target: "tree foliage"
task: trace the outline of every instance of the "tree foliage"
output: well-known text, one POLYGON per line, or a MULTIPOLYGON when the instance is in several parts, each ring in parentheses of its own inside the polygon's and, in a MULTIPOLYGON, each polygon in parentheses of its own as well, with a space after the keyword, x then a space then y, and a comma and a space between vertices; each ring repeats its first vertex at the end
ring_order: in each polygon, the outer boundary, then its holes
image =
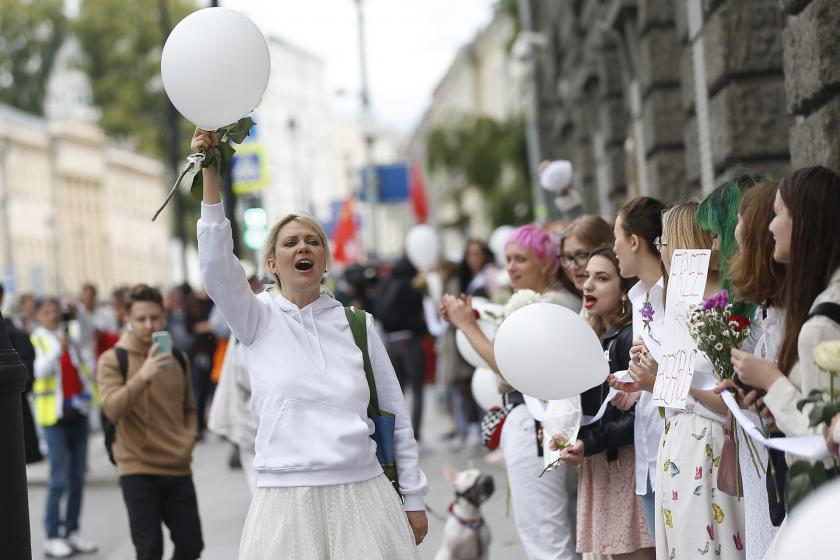
POLYGON ((458 207, 462 222, 466 220, 460 204, 466 190, 471 187, 478 189, 485 201, 494 226, 527 223, 534 219, 530 192, 529 171, 524 126, 521 119, 499 121, 488 117, 465 116, 452 125, 433 129, 428 136, 427 147, 429 169, 433 171, 445 171, 447 176, 446 193, 458 207))
MULTIPOLYGON (((164 37, 161 21, 161 9, 168 9, 168 20, 174 24, 196 9, 194 3, 182 0, 82 0, 78 17, 71 26, 79 40, 85 55, 81 66, 91 80, 94 104, 102 110, 100 125, 110 136, 133 140, 141 151, 160 156, 165 152, 165 134, 168 116, 165 93, 160 79, 160 58, 164 37)), ((181 138, 190 138, 192 128, 180 118, 181 138)))
POLYGON ((47 84, 55 58, 66 36, 67 23, 63 11, 64 0, 1 0, 0 5, 0 101, 37 115, 43 115, 47 84))

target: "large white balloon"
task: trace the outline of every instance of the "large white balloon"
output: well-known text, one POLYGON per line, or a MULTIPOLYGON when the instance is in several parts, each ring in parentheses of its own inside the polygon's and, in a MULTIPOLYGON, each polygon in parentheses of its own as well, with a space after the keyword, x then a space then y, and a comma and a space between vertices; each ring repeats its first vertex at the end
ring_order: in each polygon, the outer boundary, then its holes
POLYGON ((497 379, 497 374, 491 370, 486 368, 477 368, 472 376, 471 387, 473 396, 477 404, 484 410, 489 410, 494 407, 501 407, 503 403, 501 395, 498 390, 497 379))
POLYGON ((432 227, 426 224, 420 224, 412 227, 407 233, 405 245, 406 251, 406 255, 411 263, 419 270, 424 271, 432 269, 437 263, 439 259, 439 246, 437 233, 432 227))
POLYGON ((488 244, 496 259, 496 262, 501 266, 505 266, 505 247, 510 236, 515 228, 509 225, 503 225, 495 229, 491 235, 488 244))
MULTIPOLYGON (((473 347, 463 332, 459 328, 456 332, 456 347, 461 355, 467 363, 477 368, 489 368, 489 366, 473 347)), ((481 319, 477 322, 480 329, 491 342, 496 335, 497 326, 493 322, 481 319)))
POLYGON ((778 559, 799 558, 815 559, 836 558, 838 553, 837 534, 837 525, 838 503, 840 503, 840 481, 833 481, 818 488, 805 500, 789 513, 784 525, 780 528, 773 557, 778 559))
POLYGON ((566 160, 556 160, 549 163, 543 170, 540 175, 540 183, 543 188, 549 191, 558 192, 569 186, 572 180, 573 168, 571 163, 566 160))
POLYGON ((259 103, 267 86, 270 70, 270 57, 266 39, 254 23, 244 15, 228 8, 212 7, 193 12, 176 25, 166 41, 161 56, 161 75, 164 87, 169 98, 180 113, 199 128, 211 130, 234 123, 251 112, 259 103), (215 48, 207 46, 221 40, 222 44, 215 48))
POLYGON ((609 366, 598 338, 588 323, 577 314, 562 306, 548 303, 534 303, 514 311, 499 327, 494 344, 494 357, 502 375, 513 387, 525 394, 545 400, 560 399, 576 395, 602 383, 609 373, 609 366))

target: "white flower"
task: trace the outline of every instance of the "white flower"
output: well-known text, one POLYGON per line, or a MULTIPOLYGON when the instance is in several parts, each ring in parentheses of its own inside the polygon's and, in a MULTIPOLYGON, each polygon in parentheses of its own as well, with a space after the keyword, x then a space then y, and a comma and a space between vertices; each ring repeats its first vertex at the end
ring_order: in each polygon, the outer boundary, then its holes
POLYGON ((719 343, 718 343, 714 345, 715 350, 720 351, 723 349, 723 344, 719 343))
POLYGON ((518 291, 511 296, 504 308, 503 312, 505 317, 509 316, 518 309, 527 305, 541 302, 541 295, 532 290, 525 289, 518 291))
POLYGON ((717 339, 717 338, 714 334, 710 334, 709 336, 709 340, 712 341, 718 340, 717 339))

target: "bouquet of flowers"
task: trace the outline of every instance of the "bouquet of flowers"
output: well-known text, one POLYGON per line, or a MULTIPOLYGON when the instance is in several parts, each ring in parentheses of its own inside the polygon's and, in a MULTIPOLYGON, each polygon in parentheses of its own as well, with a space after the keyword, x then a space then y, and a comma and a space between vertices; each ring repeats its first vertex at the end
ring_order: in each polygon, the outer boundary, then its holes
POLYGON ((687 321, 690 333, 696 342, 698 349, 705 353, 714 369, 721 379, 731 379, 734 375, 734 369, 731 363, 731 350, 738 347, 750 334, 750 320, 742 315, 732 315, 733 304, 730 300, 728 290, 722 290, 704 301, 702 306, 695 307, 691 310, 687 321))
MULTIPOLYGON (((811 407, 808 409, 809 427, 828 426, 836 414, 840 413, 840 402, 835 385, 835 378, 840 372, 840 340, 828 340, 820 343, 813 350, 814 359, 817 367, 829 374, 829 388, 828 392, 818 389, 812 389, 807 397, 797 402, 797 407, 801 412, 807 404, 811 407)), ((807 460, 799 460, 790 465, 788 493, 789 504, 791 508, 829 479, 825 463, 821 461, 812 462, 807 460)))
POLYGON ((209 151, 192 154, 186 158, 186 163, 164 201, 152 217, 153 222, 163 210, 180 186, 185 192, 190 194, 197 200, 201 200, 202 196, 203 179, 200 171, 204 168, 215 164, 221 176, 231 163, 236 150, 233 144, 241 144, 249 134, 255 123, 251 117, 244 117, 235 123, 220 128, 215 131, 220 143, 209 151))
POLYGON ((510 298, 504 308, 503 313, 505 318, 511 315, 515 311, 527 305, 542 302, 540 294, 532 290, 526 289, 516 291, 510 298))

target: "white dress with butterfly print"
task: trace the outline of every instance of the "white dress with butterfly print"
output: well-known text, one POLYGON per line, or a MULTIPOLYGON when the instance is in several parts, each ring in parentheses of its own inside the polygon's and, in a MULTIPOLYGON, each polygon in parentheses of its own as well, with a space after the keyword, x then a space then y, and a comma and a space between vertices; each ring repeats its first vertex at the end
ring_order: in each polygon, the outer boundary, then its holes
MULTIPOLYGON (((661 439, 657 461, 656 484, 656 558, 661 559, 681 559, 707 558, 715 560, 745 559, 744 502, 718 491, 716 483, 717 473, 724 440, 722 421, 723 417, 708 409, 689 396, 686 411, 667 410, 665 429, 661 439)), ((712 368, 705 357, 698 356, 696 370, 712 374, 712 368)))

